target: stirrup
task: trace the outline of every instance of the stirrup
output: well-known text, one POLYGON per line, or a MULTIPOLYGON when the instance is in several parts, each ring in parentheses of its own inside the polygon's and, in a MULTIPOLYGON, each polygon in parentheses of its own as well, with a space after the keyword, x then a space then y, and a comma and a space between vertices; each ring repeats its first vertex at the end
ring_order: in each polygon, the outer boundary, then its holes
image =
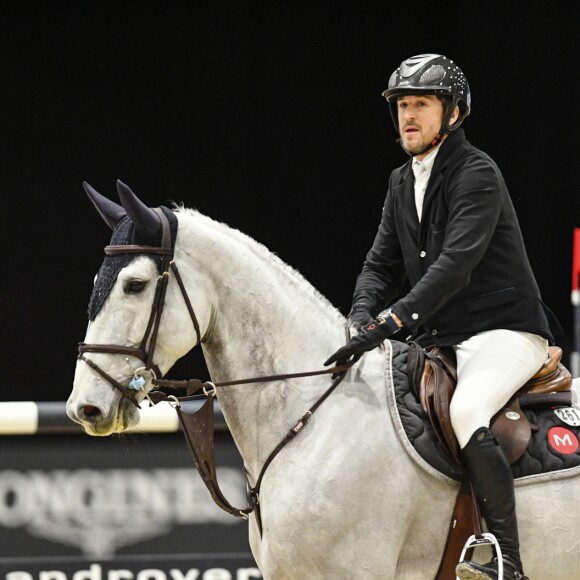
MULTIPOLYGON (((498 565, 498 580, 503 580, 503 559, 501 549, 497 539, 492 533, 483 533, 478 539, 475 535, 471 535, 466 542, 464 546, 459 559, 459 563, 463 562, 467 549, 480 547, 486 545, 490 545, 494 547, 496 557, 498 565)), ((460 580, 458 576, 456 576, 456 580, 460 580)))

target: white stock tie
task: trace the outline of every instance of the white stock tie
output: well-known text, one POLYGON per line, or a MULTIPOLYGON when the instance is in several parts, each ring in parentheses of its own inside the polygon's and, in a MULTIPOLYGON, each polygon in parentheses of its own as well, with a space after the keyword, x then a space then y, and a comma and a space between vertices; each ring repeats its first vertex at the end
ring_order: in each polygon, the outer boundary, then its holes
POLYGON ((423 202, 428 181, 431 173, 427 171, 425 165, 420 161, 415 161, 412 166, 413 171, 415 178, 414 190, 415 194, 415 203, 419 222, 421 222, 423 202))

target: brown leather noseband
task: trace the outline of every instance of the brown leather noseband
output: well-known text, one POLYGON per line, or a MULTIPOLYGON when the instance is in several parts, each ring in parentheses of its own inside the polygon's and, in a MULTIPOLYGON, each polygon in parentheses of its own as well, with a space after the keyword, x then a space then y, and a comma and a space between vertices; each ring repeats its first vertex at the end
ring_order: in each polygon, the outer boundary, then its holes
POLYGON ((173 254, 169 221, 163 212, 158 208, 153 209, 160 218, 162 229, 161 243, 160 247, 140 245, 110 245, 105 248, 106 255, 133 254, 153 254, 161 256, 161 266, 149 319, 143 338, 138 346, 125 346, 110 344, 94 344, 80 343, 78 347, 79 359, 87 364, 107 381, 135 406, 139 408, 137 397, 138 391, 120 383, 84 354, 89 352, 133 356, 145 363, 141 370, 150 372, 154 379, 162 376, 158 367, 154 362, 154 356, 169 278, 172 272, 175 277, 189 312, 197 337, 197 343, 201 341, 200 327, 177 267, 172 260, 173 254))

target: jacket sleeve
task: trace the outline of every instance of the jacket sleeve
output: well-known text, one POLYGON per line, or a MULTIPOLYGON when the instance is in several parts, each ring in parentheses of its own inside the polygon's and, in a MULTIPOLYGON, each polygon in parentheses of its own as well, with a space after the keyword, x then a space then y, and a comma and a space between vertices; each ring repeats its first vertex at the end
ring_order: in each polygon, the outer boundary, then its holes
POLYGON ((395 202, 391 187, 389 187, 383 210, 382 217, 373 245, 368 253, 361 272, 357 279, 352 304, 363 303, 367 304, 372 315, 376 315, 396 298, 405 276, 402 253, 397 233, 394 214, 395 202))
POLYGON ((445 305, 451 297, 470 283, 471 275, 486 251, 497 226, 502 206, 502 189, 503 179, 496 166, 485 155, 473 155, 464 159, 461 167, 448 178, 445 194, 448 205, 448 218, 441 251, 436 259, 407 295, 393 304, 392 308, 406 327, 412 330, 427 322, 430 316, 445 305))

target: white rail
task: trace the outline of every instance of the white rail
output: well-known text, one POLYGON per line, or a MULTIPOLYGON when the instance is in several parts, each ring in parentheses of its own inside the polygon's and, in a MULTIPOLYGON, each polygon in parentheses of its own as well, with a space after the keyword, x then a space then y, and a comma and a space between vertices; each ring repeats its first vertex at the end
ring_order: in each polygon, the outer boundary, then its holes
MULTIPOLYGON (((0 435, 26 435, 72 433, 83 433, 82 428, 70 420, 66 414, 65 402, 44 402, 23 401, 19 402, 6 402, 0 403, 0 435)), ((177 432, 180 428, 176 411, 167 403, 160 403, 152 408, 146 403, 142 405, 140 421, 136 427, 129 432, 136 433, 170 433, 177 432)), ((215 426, 217 430, 227 430, 218 402, 216 402, 216 417, 215 426)), ((192 412, 198 409, 204 401, 191 401, 183 404, 185 410, 192 412)))

